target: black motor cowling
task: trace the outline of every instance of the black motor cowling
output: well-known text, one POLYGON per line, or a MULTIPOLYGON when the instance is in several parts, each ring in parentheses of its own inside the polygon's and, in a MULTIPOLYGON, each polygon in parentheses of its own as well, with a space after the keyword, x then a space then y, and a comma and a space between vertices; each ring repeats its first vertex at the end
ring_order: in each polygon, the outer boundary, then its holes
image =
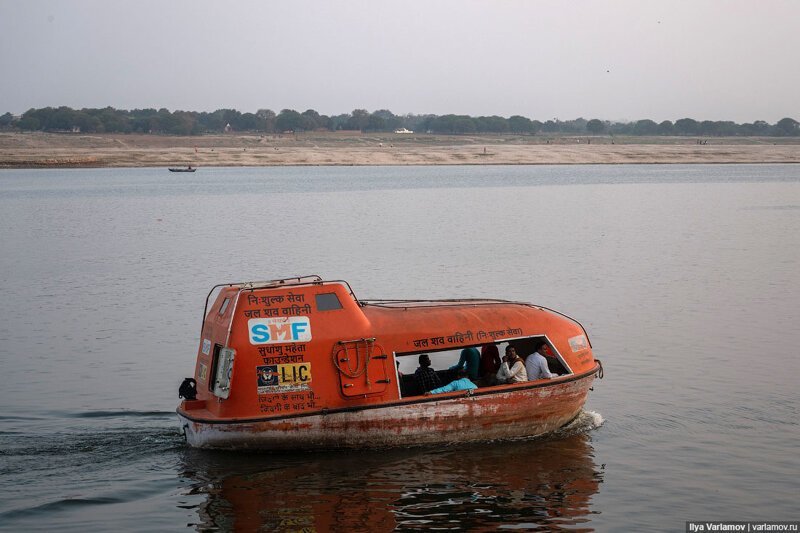
POLYGON ((196 384, 196 380, 192 378, 185 378, 179 388, 179 397, 188 400, 195 400, 197 393, 196 384))

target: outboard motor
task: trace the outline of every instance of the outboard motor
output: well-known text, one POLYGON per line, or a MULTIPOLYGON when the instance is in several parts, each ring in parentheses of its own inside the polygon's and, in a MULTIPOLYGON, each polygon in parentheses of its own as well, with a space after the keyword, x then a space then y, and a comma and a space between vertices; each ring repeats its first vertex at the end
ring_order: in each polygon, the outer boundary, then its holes
POLYGON ((197 393, 196 384, 196 380, 192 378, 185 378, 179 388, 179 397, 188 400, 195 400, 197 393))

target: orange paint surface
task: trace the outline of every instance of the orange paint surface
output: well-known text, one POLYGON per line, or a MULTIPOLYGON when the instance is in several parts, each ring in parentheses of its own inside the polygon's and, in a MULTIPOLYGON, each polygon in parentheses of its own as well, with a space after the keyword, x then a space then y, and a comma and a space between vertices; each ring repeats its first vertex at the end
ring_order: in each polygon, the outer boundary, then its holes
POLYGON ((346 282, 301 278, 281 282, 224 286, 206 313, 195 368, 198 400, 184 402, 178 409, 197 445, 236 446, 236 439, 246 440, 245 435, 271 434, 271 441, 286 444, 303 437, 304 431, 324 445, 334 447, 357 435, 366 439, 365 445, 393 445, 391 436, 417 426, 416 437, 403 445, 432 440, 425 434, 459 431, 492 433, 493 437, 514 436, 526 431, 544 432, 565 424, 580 411, 598 367, 585 332, 579 323, 554 311, 528 304, 487 300, 388 302, 363 302, 356 299, 346 282), (480 388, 467 395, 464 391, 436 396, 402 396, 395 365, 397 355, 453 350, 490 343, 511 342, 526 356, 540 340, 547 340, 551 353, 569 373, 556 379, 480 388), (215 389, 215 382, 220 376, 223 347, 234 350, 233 364, 222 380, 230 379, 224 395, 215 389), (227 439, 202 437, 202 433, 229 434, 227 439), (499 422, 508 427, 502 431, 486 429, 499 422))

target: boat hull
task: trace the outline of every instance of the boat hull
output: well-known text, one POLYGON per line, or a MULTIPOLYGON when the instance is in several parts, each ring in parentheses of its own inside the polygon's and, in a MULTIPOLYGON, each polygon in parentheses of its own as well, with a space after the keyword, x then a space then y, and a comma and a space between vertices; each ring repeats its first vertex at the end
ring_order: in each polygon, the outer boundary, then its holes
POLYGON ((445 444, 538 436, 554 431, 567 424, 580 413, 595 376, 593 372, 582 376, 567 376, 548 382, 526 383, 498 388, 487 388, 435 396, 418 397, 411 401, 298 416, 255 420, 224 421, 199 419, 190 412, 177 410, 188 444, 194 447, 257 450, 304 450, 350 448, 381 448, 445 444))

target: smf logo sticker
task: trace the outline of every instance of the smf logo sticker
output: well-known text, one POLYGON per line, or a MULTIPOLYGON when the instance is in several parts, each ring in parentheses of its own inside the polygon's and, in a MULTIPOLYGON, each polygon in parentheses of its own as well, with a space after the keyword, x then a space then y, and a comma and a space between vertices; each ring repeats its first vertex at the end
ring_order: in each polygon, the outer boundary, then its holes
POLYGON ((298 317, 253 319, 248 320, 249 338, 252 345, 263 344, 307 342, 312 340, 310 321, 309 317, 298 317))

